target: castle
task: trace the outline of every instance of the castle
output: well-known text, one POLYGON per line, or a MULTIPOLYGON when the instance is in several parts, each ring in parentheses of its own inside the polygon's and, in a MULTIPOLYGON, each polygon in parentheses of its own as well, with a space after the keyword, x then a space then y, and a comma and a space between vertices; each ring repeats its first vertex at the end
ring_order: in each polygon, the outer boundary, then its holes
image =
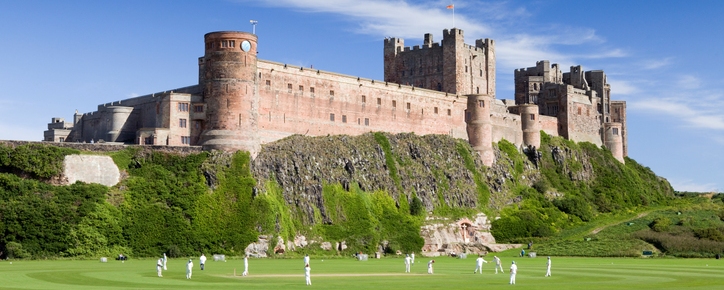
POLYGON ((384 81, 378 81, 257 59, 257 36, 246 32, 228 31, 212 32, 204 35, 205 53, 199 60, 199 84, 99 105, 97 111, 81 114, 76 111, 71 125, 60 118, 53 118, 44 134, 44 141, 65 142, 103 142, 146 145, 191 146, 230 151, 247 150, 255 157, 263 144, 295 134, 318 136, 333 134, 357 135, 372 131, 383 131, 392 133, 411 132, 418 134, 444 134, 468 140, 487 166, 494 162, 492 143, 505 139, 519 146, 540 146, 540 130, 550 135, 607 146, 620 162, 626 154, 625 102, 610 100, 610 87, 602 71, 583 71, 580 66, 571 67, 571 72, 562 73, 556 65, 541 60, 536 67, 515 70, 515 101, 495 99, 495 45, 492 39, 477 39, 474 46, 465 44, 462 29, 444 29, 441 43, 434 43, 431 34, 425 34, 423 46, 405 47, 403 38, 384 39, 384 81))

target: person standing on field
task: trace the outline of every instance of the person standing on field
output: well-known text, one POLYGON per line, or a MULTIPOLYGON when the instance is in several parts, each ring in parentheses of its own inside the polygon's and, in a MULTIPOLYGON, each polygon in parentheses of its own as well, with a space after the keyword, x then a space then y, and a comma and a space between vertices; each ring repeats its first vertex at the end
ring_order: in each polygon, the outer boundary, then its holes
POLYGON ((515 263, 515 261, 513 261, 511 266, 510 269, 510 280, 509 284, 514 285, 515 283, 516 276, 517 272, 517 266, 515 263))
POLYGON ((200 269, 203 270, 204 270, 206 260, 207 260, 206 256, 202 253, 202 254, 199 259, 200 269))
POLYGON ((162 277, 163 263, 163 258, 159 258, 157 262, 157 273, 158 277, 162 277))
POLYGON ((243 271, 242 276, 247 276, 248 274, 248 256, 247 254, 244 258, 244 273, 243 271))
POLYGON ((163 253, 163 270, 167 270, 167 258, 166 253, 163 253))
POLYGON ((415 255, 414 253, 415 252, 411 253, 411 265, 414 264, 415 260, 415 255))
POLYGON ((310 271, 311 271, 309 264, 306 264, 305 267, 305 273, 306 285, 311 285, 310 271))
POLYGON ((405 272, 408 273, 410 272, 411 260, 411 259, 410 255, 407 255, 404 260, 405 266, 405 272))
POLYGON ((501 262, 500 258, 499 258, 496 256, 494 256, 494 261, 496 265, 495 266, 495 271, 496 275, 498 273, 498 269, 500 269, 501 273, 505 273, 504 272, 501 262))
POLYGON ((308 255, 309 254, 306 254, 303 260, 304 261, 304 265, 308 265, 310 261, 310 259, 308 255))
POLYGON ((545 277, 550 277, 551 275, 551 259, 549 255, 547 258, 547 264, 546 262, 547 267, 547 271, 545 275, 545 277))
POLYGON ((186 279, 191 279, 192 274, 193 264, 192 259, 189 259, 189 260, 186 266, 186 279))
POLYGON ((476 267, 474 273, 474 274, 478 272, 479 271, 481 275, 482 273, 482 271, 483 263, 487 263, 487 261, 481 256, 479 256, 476 260, 476 267))
POLYGON ((433 274, 434 270, 433 272, 433 265, 435 262, 434 260, 430 260, 428 263, 428 274, 433 274))

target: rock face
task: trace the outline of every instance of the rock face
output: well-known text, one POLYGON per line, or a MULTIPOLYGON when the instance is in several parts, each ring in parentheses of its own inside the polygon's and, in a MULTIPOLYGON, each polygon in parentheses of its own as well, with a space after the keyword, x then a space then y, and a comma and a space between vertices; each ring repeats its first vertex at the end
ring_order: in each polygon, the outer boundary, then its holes
POLYGON ((72 184, 78 181, 89 183, 96 183, 108 186, 115 186, 120 180, 120 171, 110 156, 89 155, 66 155, 64 161, 64 170, 63 174, 67 184, 72 184))
MULTIPOLYGON (((357 183, 363 191, 387 190, 397 201, 401 196, 409 200, 413 191, 420 198, 426 210, 430 211, 442 201, 451 207, 476 207, 478 202, 476 187, 472 173, 466 169, 463 158, 456 149, 456 142, 466 142, 443 135, 433 135, 419 136, 407 133, 392 135, 385 134, 389 142, 396 168, 388 168, 384 149, 375 139, 374 134, 367 134, 353 137, 342 135, 322 137, 307 137, 296 135, 263 146, 261 151, 253 162, 253 174, 259 181, 273 179, 282 187, 284 199, 291 205, 295 205, 308 219, 304 222, 311 222, 314 212, 313 205, 319 208, 325 222, 330 222, 322 201, 322 183, 334 184, 339 183, 348 189, 351 183, 357 183), (393 180, 393 176, 397 176, 399 181, 393 180)), ((482 168, 479 158, 473 157, 478 168, 482 168)))
POLYGON ((269 248, 269 245, 267 236, 263 235, 258 237, 258 241, 247 246, 245 250, 246 254, 252 257, 258 258, 262 258, 267 257, 267 252, 269 248))
POLYGON ((422 254, 429 257, 450 255, 460 253, 472 253, 477 254, 491 252, 496 252, 515 247, 520 247, 520 245, 496 244, 495 239, 490 233, 490 222, 487 217, 482 213, 475 216, 473 220, 465 218, 456 221, 452 221, 448 219, 442 219, 428 218, 428 223, 421 228, 421 236, 425 239, 425 244, 422 250, 422 254))

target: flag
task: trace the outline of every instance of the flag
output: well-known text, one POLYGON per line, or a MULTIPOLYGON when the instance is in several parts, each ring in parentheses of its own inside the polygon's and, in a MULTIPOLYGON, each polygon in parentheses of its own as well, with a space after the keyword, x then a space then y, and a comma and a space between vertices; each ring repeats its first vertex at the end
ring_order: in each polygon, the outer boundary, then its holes
POLYGON ((454 4, 450 4, 452 5, 447 5, 447 7, 445 8, 450 9, 454 9, 454 4))

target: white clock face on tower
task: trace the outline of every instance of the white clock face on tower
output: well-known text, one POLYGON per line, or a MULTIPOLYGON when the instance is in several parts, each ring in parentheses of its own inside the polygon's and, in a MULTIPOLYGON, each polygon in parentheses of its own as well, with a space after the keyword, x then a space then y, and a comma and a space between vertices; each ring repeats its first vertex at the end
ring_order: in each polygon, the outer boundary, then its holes
POLYGON ((248 52, 251 48, 251 45, 249 41, 245 40, 241 43, 241 48, 244 52, 248 52))

